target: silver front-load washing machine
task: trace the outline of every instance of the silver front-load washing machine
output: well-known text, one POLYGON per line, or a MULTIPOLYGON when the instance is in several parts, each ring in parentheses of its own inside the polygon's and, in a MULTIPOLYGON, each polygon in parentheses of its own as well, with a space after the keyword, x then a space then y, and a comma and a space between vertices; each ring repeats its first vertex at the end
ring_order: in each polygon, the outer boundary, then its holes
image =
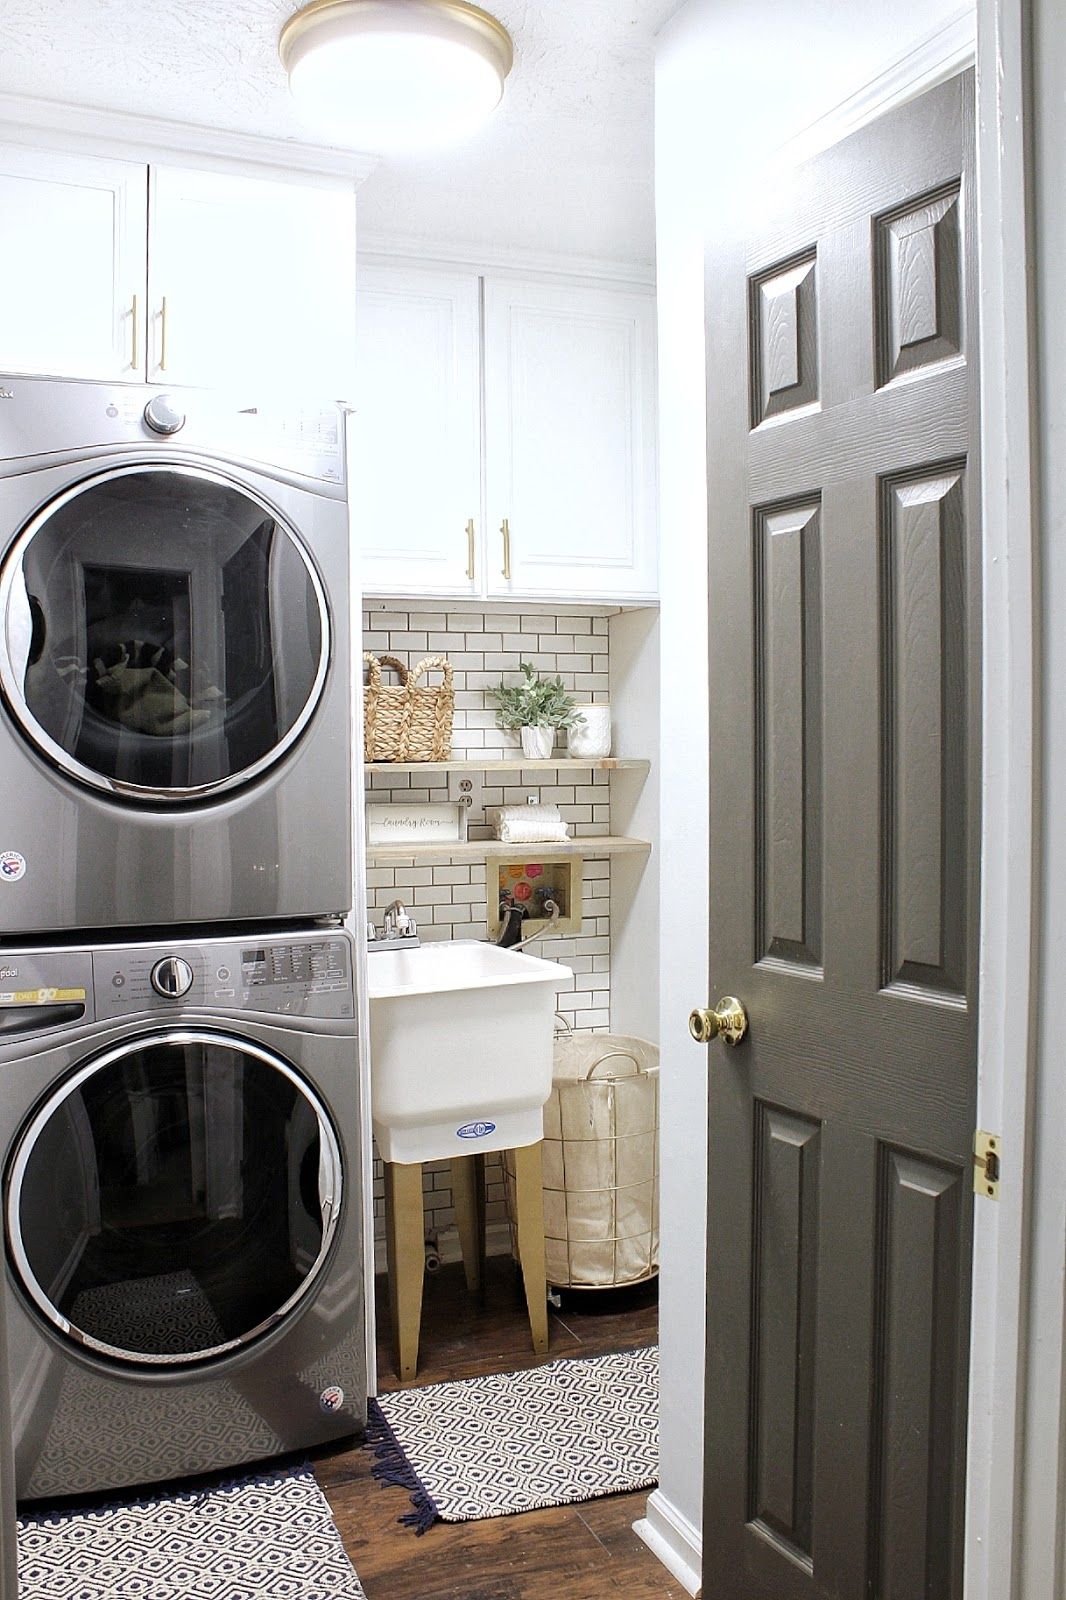
POLYGON ((344 913, 351 906, 349 561, 344 412, 339 406, 280 412, 213 394, 0 375, 0 939, 58 932, 344 913))
POLYGON ((23 1500, 79 1494, 228 1468, 358 1433, 365 1427, 366 1381, 359 1091, 351 940, 339 927, 296 932, 251 931, 221 939, 4 951, 0 957, 0 1111, 4 1147, 5 1301, 17 1488, 23 1500))

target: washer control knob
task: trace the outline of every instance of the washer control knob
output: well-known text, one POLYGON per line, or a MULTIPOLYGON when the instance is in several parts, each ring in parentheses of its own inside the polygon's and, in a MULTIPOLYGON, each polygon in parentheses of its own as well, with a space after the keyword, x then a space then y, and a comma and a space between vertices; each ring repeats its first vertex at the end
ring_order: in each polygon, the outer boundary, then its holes
POLYGON ((168 436, 175 434, 185 425, 186 417, 171 396, 163 393, 151 398, 145 407, 143 415, 146 425, 157 434, 168 436))
POLYGON ((194 980, 194 971, 185 959, 178 956, 168 956, 156 962, 151 971, 151 984, 156 993, 167 999, 179 999, 189 992, 194 980))

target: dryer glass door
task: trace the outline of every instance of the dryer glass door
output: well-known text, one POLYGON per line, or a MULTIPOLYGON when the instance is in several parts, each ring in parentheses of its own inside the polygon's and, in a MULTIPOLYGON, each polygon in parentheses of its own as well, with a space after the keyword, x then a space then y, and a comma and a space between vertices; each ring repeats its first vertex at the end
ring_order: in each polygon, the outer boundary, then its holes
POLYGON ((144 802, 194 801, 232 789, 264 772, 293 744, 312 716, 325 681, 329 657, 329 614, 317 570, 292 527, 249 488, 208 470, 187 465, 153 463, 119 468, 80 481, 38 512, 13 545, 0 574, 0 688, 26 736, 61 770, 98 791, 144 802))
POLYGON ((59 1086, 33 1117, 17 1144, 9 1173, 6 1219, 9 1258, 36 1312, 65 1335, 104 1359, 150 1366, 201 1363, 238 1350, 290 1317, 318 1285, 337 1227, 343 1190, 339 1143, 325 1106, 293 1066, 262 1047, 220 1033, 175 1030, 139 1037, 100 1055, 59 1086))

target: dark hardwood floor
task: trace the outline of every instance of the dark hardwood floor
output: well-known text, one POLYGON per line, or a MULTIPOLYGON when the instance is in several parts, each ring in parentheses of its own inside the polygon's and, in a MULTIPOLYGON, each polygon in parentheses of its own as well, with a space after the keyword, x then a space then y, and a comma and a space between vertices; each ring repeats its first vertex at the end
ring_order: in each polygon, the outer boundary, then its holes
MULTIPOLYGON (((373 1481, 367 1451, 322 1452, 314 1465, 343 1539, 371 1600, 606 1600, 620 1594, 627 1600, 688 1600, 683 1591, 631 1530, 633 1521, 643 1515, 646 1493, 619 1495, 552 1510, 462 1524, 437 1523, 420 1539, 396 1521, 410 1506, 405 1491, 373 1481)), ((503 1258, 490 1258, 483 1306, 467 1294, 460 1266, 447 1267, 426 1281, 418 1385, 535 1366, 521 1294, 513 1264, 503 1258)), ((591 1355, 648 1345, 658 1336, 655 1288, 570 1297, 550 1317, 550 1358, 591 1355)), ((382 1390, 404 1387, 393 1376, 386 1295, 379 1279, 378 1308, 379 1379, 382 1390)))

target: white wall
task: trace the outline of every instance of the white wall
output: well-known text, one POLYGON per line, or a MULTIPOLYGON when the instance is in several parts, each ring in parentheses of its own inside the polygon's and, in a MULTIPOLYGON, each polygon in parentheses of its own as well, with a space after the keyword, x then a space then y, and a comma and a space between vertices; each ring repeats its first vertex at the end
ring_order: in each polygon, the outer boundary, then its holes
MULTIPOLYGON (((662 1218, 661 1334, 662 1358, 661 1475, 640 1532, 692 1590, 698 1570, 702 1491, 702 1392, 704 1317, 706 1053, 687 1039, 687 1012, 709 1000, 706 889, 707 691, 704 675, 707 642, 706 459, 704 432, 703 246, 722 207, 758 206, 758 161, 860 91, 915 47, 963 14, 950 0, 689 0, 660 35, 656 84, 656 190, 660 376, 663 745, 661 858, 662 1218)), ((711 579, 710 616, 717 603, 711 579)))

